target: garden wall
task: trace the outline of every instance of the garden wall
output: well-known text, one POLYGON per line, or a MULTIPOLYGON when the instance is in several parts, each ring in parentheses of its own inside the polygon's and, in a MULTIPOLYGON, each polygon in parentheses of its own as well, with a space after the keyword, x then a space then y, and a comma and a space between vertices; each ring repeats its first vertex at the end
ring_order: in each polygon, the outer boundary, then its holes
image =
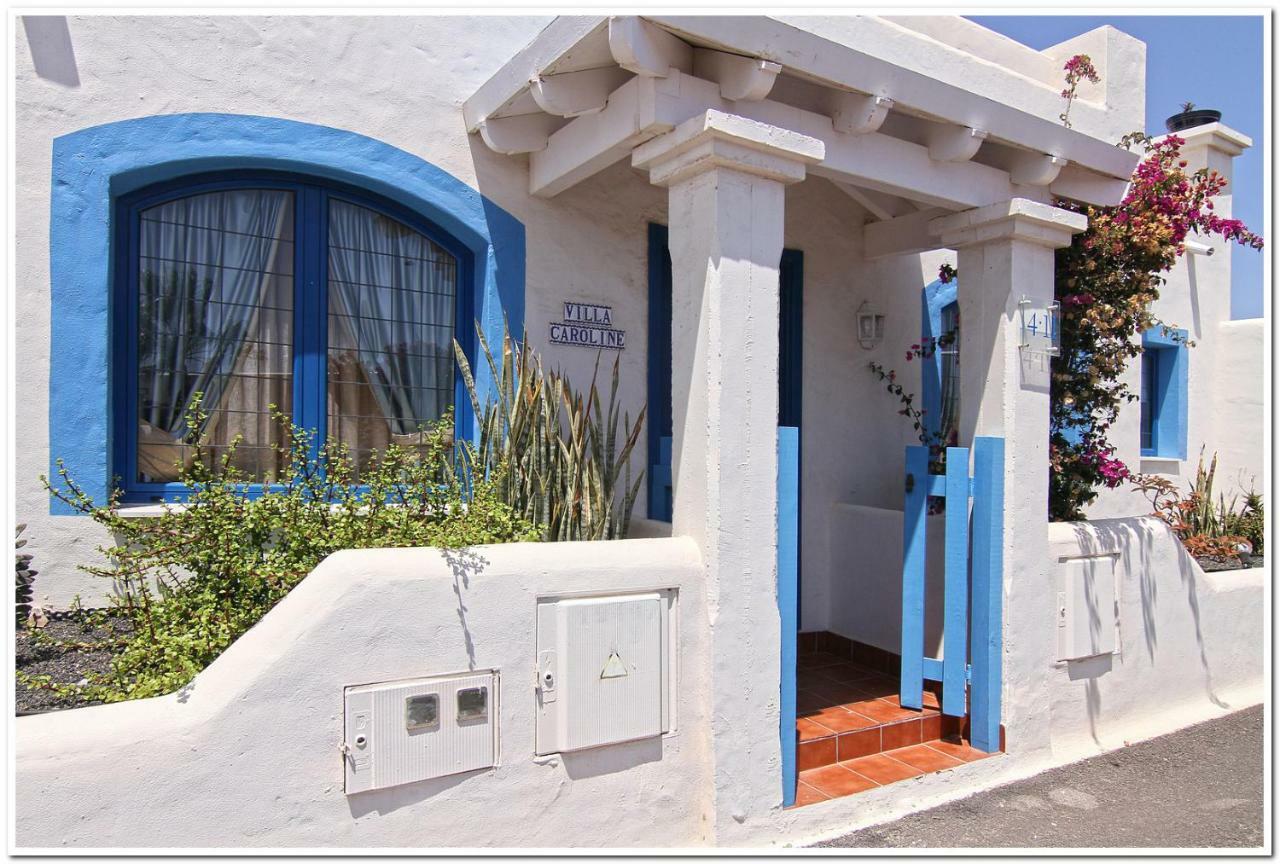
POLYGON ((711 756, 707 699, 709 624, 697 548, 687 539, 653 539, 595 543, 513 544, 446 553, 428 548, 339 552, 327 559, 282 602, 180 693, 164 697, 20 718, 16 722, 16 844, 21 847, 509 847, 702 845, 711 829, 711 756), (666 736, 554 757, 534 758, 535 600, 546 594, 609 592, 677 588, 678 659, 675 731, 666 736), (500 671, 498 767, 349 796, 343 792, 343 687, 349 685, 491 667, 500 671))
MULTIPOLYGON (((1265 633, 1267 571, 1261 568, 1205 573, 1167 526, 1156 518, 1144 517, 1049 525, 1050 552, 1060 570, 1072 559, 1109 556, 1115 561, 1117 653, 1085 659, 1052 663, 1049 673, 1049 719, 1055 755, 1106 750, 1264 701, 1266 694, 1264 662, 1268 649, 1265 633)), ((1022 620, 1006 624, 1008 628, 1031 632, 1035 624, 1022 620)), ((1042 693, 1027 691, 1025 700, 1042 699, 1042 693)))

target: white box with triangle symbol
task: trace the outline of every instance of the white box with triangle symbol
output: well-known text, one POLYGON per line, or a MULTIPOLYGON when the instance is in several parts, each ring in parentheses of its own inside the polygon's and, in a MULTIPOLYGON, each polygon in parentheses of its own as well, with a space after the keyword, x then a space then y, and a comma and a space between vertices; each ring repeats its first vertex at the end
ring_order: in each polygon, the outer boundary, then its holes
POLYGON ((537 648, 536 673, 537 711, 536 748, 537 755, 572 751, 658 736, 673 729, 671 711, 674 671, 673 642, 676 590, 670 589, 643 593, 607 596, 539 598, 537 610, 537 648))

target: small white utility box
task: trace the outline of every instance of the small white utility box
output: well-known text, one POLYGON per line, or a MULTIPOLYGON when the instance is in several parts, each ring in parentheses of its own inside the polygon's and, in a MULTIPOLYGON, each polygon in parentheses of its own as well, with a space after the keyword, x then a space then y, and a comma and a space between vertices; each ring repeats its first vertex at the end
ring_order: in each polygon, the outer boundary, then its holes
POLYGON ((1059 577, 1057 604, 1058 660, 1071 660, 1114 653, 1116 649, 1116 598, 1115 557, 1109 555, 1064 560, 1058 569, 1059 577))
POLYGON ((565 598, 540 598, 537 610, 537 707, 536 754, 567 752, 661 735, 671 729, 670 707, 673 678, 672 638, 676 591, 663 590, 639 594, 565 598))
POLYGON ((498 727, 498 674, 494 670, 345 687, 345 732, 344 736, 345 792, 349 794, 404 784, 494 766, 496 759, 498 727))

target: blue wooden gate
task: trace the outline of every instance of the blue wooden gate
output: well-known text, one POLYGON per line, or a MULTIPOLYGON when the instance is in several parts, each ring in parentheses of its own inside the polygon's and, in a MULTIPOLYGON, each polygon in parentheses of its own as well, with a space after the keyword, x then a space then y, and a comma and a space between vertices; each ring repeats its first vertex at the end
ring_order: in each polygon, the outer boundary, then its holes
POLYGON ((980 436, 974 440, 972 479, 969 474, 969 448, 947 448, 945 475, 929 473, 929 448, 922 446, 907 447, 906 464, 900 701, 903 707, 922 708, 924 680, 942 682, 941 713, 958 717, 965 716, 967 688, 972 747, 988 752, 998 751, 1001 704, 1002 606, 1002 544, 1004 501, 1004 439, 980 436), (929 497, 945 498, 942 659, 924 656, 925 577, 927 544, 926 520, 929 497))
POLYGON ((780 426, 778 430, 777 531, 777 598, 781 627, 780 688, 780 732, 783 792, 783 807, 794 805, 797 785, 796 683, 797 671, 799 535, 799 428, 780 426))

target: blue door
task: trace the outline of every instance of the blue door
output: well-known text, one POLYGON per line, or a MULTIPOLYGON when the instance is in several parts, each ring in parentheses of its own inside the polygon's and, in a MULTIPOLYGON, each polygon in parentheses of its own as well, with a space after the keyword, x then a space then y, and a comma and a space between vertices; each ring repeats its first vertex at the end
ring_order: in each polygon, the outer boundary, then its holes
MULTIPOLYGON (((668 247, 668 230, 666 226, 650 223, 649 228, 648 268, 649 298, 648 369, 648 437, 647 446, 649 473, 648 518, 670 522, 672 509, 671 448, 672 436, 672 353, 671 349, 672 267, 668 247)), ((779 378, 779 426, 799 428, 801 424, 802 359, 803 253, 797 250, 785 249, 780 263, 779 378)))

